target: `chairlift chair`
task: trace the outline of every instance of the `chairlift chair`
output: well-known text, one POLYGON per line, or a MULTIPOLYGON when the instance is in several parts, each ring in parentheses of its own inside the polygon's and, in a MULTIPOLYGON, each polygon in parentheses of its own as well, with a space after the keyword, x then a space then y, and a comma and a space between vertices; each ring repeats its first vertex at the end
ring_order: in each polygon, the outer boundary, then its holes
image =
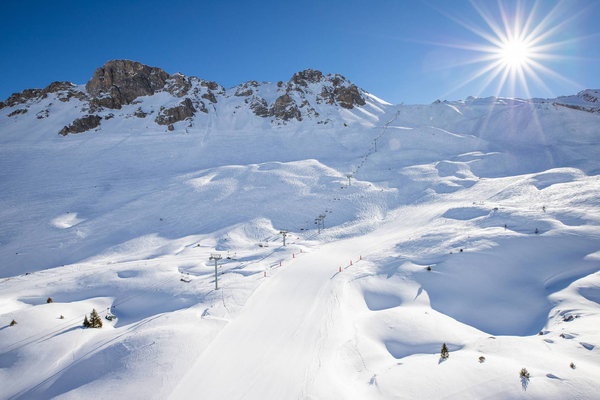
POLYGON ((110 308, 111 307, 107 308, 107 312, 105 316, 105 319, 109 321, 111 321, 117 317, 110 312, 110 308))
POLYGON ((189 278, 189 273, 186 273, 188 274, 184 276, 183 272, 182 271, 181 276, 180 282, 181 281, 185 283, 190 283, 191 281, 190 276, 189 278))

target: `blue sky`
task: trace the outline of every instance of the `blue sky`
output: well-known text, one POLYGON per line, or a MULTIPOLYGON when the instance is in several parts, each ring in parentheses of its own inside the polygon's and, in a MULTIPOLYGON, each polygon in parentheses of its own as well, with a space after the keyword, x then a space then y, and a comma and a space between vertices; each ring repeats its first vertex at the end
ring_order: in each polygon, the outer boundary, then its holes
MULTIPOLYGON (((87 82, 94 70, 110 59, 126 58, 162 68, 170 73, 179 72, 215 81, 227 88, 248 80, 288 80, 294 72, 307 68, 342 74, 364 89, 392 103, 430 103, 438 98, 454 100, 473 95, 495 95, 498 78, 482 91, 482 84, 487 74, 453 91, 487 63, 449 67, 485 54, 463 49, 432 45, 438 43, 458 45, 485 45, 486 41, 443 14, 455 16, 490 33, 490 29, 468 0, 438 1, 305 1, 297 2, 275 1, 116 1, 90 2, 48 1, 26 1, 3 2, 0 18, 0 35, 3 44, 0 53, 0 99, 27 88, 43 87, 56 80, 67 80, 78 84, 87 82)), ((571 41, 550 52, 569 57, 562 60, 543 60, 544 65, 572 82, 540 75, 547 89, 528 80, 532 97, 571 94, 583 88, 600 88, 600 35, 581 40, 571 41)), ((600 3, 590 0, 568 0, 559 5, 552 17, 551 28, 572 17, 543 42, 564 41, 600 33, 600 3)), ((532 27, 560 2, 551 0, 541 0, 534 15, 532 27)), ((480 1, 475 2, 501 24, 498 1, 480 1)), ((512 21, 516 0, 503 0, 507 18, 512 21)), ((522 0, 521 4, 527 12, 534 6, 534 1, 522 0)), ((526 93, 518 87, 515 96, 526 97, 526 93)), ((511 95, 507 85, 500 95, 511 95)))

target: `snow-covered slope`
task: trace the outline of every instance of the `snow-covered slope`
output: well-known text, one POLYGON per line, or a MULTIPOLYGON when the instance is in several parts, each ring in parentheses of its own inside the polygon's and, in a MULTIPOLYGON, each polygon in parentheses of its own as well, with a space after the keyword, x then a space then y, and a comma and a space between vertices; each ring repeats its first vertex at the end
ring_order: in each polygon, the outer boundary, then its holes
POLYGON ((343 77, 305 69, 284 83, 249 82, 227 89, 208 81, 117 59, 96 71, 87 86, 61 83, 11 96, 0 107, 0 399, 86 398, 91 390, 96 398, 327 399, 536 398, 540 399, 597 398, 600 336, 600 119, 594 90, 556 99, 469 98, 463 101, 393 106, 353 85, 343 77), (81 322, 93 309, 118 316, 100 329, 82 329, 81 322), (221 253, 219 289, 215 291, 213 253, 221 253), (450 348, 450 358, 444 361, 438 356, 443 342, 450 348), (280 230, 289 230, 287 247, 281 246, 280 230), (518 377, 523 366, 532 374, 528 380, 518 377), (324 232, 314 220, 324 214, 324 232))

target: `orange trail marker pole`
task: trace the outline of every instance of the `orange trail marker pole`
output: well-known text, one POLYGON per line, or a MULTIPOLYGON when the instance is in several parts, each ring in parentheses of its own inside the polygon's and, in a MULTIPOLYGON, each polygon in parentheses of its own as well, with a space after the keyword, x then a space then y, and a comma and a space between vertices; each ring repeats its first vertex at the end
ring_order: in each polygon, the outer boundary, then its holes
POLYGON ((360 260, 362 260, 362 256, 360 256, 360 260))
POLYGON ((282 262, 280 262, 280 268, 282 266, 282 262))
POLYGON ((295 258, 295 254, 293 254, 293 258, 295 258))
POLYGON ((266 274, 266 270, 264 273, 264 277, 268 276, 266 274))
POLYGON ((300 253, 302 253, 302 249, 301 248, 300 253))
POLYGON ((350 261, 350 265, 352 265, 352 261, 350 261))
POLYGON ((340 274, 342 272, 342 268, 340 265, 339 270, 340 274))

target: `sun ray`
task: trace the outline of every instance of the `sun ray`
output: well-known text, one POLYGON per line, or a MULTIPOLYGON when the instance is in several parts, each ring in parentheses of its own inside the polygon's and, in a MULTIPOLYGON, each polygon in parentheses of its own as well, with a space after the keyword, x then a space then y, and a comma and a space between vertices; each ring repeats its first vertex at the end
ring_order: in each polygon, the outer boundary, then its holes
POLYGON ((502 64, 502 60, 497 60, 497 61, 481 69, 475 74, 442 96, 440 97, 446 97, 450 94, 463 87, 469 83, 480 77, 486 73, 493 69, 497 66, 502 64))
POLYGON ((552 70, 537 62, 533 60, 530 60, 530 66, 550 76, 567 83, 572 86, 577 88, 581 88, 584 86, 580 84, 571 80, 552 70))
POLYGON ((527 36, 530 27, 537 9, 540 0, 536 0, 532 8, 529 12, 528 17, 522 30, 521 31, 521 35, 518 40, 524 41, 527 36))
POLYGON ((479 97, 483 92, 496 78, 501 72, 505 70, 504 66, 500 63, 489 75, 483 83, 481 88, 480 89, 475 95, 479 97))
POLYGON ((499 47, 502 43, 501 41, 478 28, 470 25, 458 18, 430 4, 426 3, 432 8, 453 21, 474 33, 491 43, 499 47))
POLYGON ((455 68, 469 65, 476 64, 488 61, 496 60, 500 58, 500 54, 492 54, 484 56, 478 58, 474 58, 464 61, 452 64, 438 66, 438 67, 430 69, 432 71, 439 71, 451 69, 455 68))
POLYGON ((502 43, 505 43, 508 39, 502 31, 494 22, 481 8, 474 0, 469 0, 469 1, 473 7, 477 12, 484 20, 487 24, 498 37, 502 43))
POLYGON ((542 41, 553 34, 558 31, 573 20, 581 15, 587 11, 591 7, 596 4, 593 3, 578 12, 545 32, 532 39, 527 42, 531 46, 542 41))
POLYGON ((502 0, 497 0, 498 4, 505 31, 506 31, 506 35, 508 38, 508 42, 514 41, 514 37, 505 11, 503 5, 502 0))
POLYGON ((551 50, 555 50, 563 46, 571 44, 576 42, 599 37, 600 33, 592 34, 574 38, 556 42, 536 46, 532 46, 530 49, 533 53, 551 50))
POLYGON ((554 93, 547 85, 531 67, 530 65, 526 64, 523 67, 526 71, 528 75, 529 76, 541 87, 544 89, 549 97, 557 97, 554 93))
POLYGON ((531 59, 545 60, 560 61, 596 61, 594 62, 600 61, 600 58, 592 57, 581 57, 577 56, 559 55, 543 53, 533 53, 528 57, 531 59))
POLYGON ((545 27, 551 20, 553 16, 558 10, 564 2, 566 0, 560 0, 552 9, 542 20, 523 40, 528 42, 533 38, 534 38, 538 36, 538 32, 543 30, 545 27))

